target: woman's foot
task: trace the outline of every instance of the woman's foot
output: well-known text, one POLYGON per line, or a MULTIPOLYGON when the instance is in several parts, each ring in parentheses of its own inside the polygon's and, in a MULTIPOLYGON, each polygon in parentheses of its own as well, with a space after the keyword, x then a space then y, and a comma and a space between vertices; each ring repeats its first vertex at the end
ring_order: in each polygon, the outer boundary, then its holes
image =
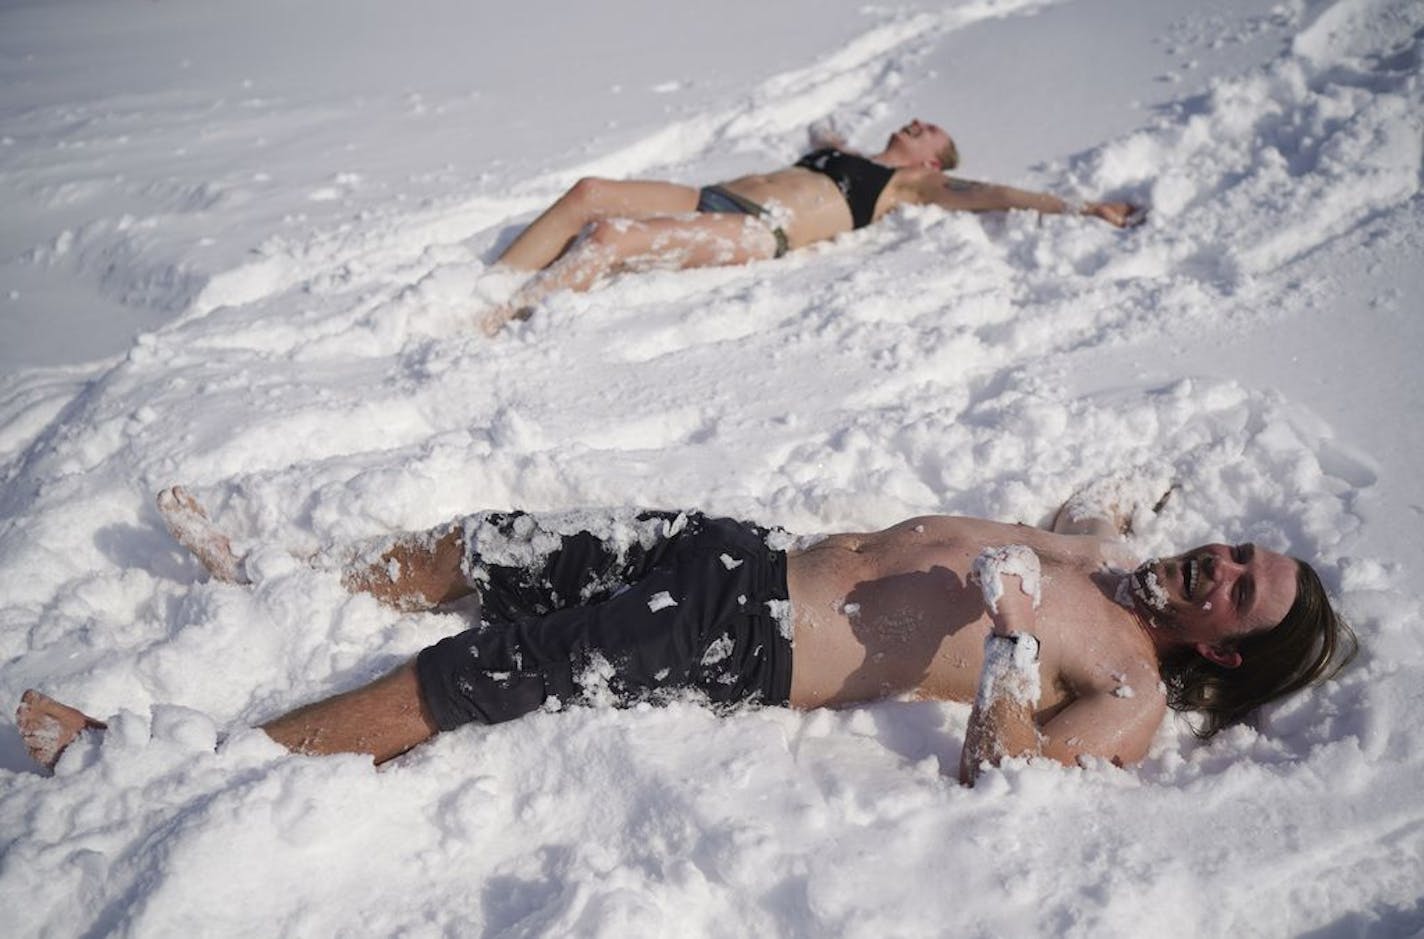
POLYGON ((487 336, 492 338, 498 334, 508 322, 526 320, 533 314, 533 307, 529 305, 518 306, 511 304, 504 304, 490 311, 483 316, 480 321, 480 329, 487 336))

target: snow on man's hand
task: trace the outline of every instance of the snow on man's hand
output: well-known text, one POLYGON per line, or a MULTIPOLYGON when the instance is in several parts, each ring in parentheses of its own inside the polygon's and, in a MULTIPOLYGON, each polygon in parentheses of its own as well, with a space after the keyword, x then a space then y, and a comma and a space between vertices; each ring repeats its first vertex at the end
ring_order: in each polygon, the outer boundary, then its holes
POLYGON ((1004 575, 1014 575, 1018 577, 1022 591, 1031 598, 1033 606, 1037 610, 1041 603, 1040 574, 1040 563, 1034 551, 1025 545, 1013 544, 987 548, 976 557, 972 567, 971 578, 979 583, 986 604, 993 613, 999 613, 998 602, 1005 594, 1004 575))

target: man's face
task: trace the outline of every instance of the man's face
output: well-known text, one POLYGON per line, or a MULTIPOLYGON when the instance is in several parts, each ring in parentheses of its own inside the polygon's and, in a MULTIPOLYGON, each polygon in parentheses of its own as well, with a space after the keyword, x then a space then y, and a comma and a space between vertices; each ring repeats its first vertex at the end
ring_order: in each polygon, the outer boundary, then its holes
POLYGON ((1236 545, 1209 544, 1177 556, 1147 561, 1131 574, 1131 584, 1136 598, 1160 628, 1170 631, 1184 644, 1229 647, 1230 641, 1279 625, 1296 599, 1298 563, 1286 556, 1248 543, 1236 545))
POLYGON ((915 119, 890 135, 886 150, 893 151, 902 156, 911 164, 921 164, 929 162, 939 164, 941 156, 950 142, 950 135, 937 125, 915 119))

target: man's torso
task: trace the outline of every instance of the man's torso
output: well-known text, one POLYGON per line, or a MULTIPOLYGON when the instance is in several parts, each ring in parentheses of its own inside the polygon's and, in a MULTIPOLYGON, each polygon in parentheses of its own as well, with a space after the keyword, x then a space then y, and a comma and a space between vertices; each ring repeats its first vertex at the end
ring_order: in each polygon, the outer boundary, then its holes
POLYGON ((833 535, 789 555, 788 580, 796 625, 791 702, 798 707, 832 706, 905 694, 969 702, 975 695, 983 659, 983 643, 992 626, 978 585, 968 579, 974 559, 985 547, 1025 543, 1038 554, 1042 567, 1042 604, 1037 612, 1035 631, 1041 643, 1042 697, 1038 713, 1042 721, 1090 689, 1126 696, 1155 687, 1159 679, 1153 648, 1129 610, 1113 599, 1118 580, 1109 570, 1132 565, 1119 544, 1091 537, 1060 535, 1034 528, 967 518, 935 516, 908 520, 882 532, 833 535))

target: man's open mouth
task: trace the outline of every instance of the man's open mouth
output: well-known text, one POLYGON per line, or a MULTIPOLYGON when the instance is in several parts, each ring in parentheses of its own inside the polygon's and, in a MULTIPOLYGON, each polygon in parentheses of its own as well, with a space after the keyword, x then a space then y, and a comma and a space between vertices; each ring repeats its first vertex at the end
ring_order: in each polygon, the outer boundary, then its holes
POLYGON ((1200 566, 1198 561, 1194 559, 1186 562, 1183 567, 1184 593, 1186 598, 1189 600, 1193 599, 1196 587, 1199 581, 1200 573, 1200 566))

